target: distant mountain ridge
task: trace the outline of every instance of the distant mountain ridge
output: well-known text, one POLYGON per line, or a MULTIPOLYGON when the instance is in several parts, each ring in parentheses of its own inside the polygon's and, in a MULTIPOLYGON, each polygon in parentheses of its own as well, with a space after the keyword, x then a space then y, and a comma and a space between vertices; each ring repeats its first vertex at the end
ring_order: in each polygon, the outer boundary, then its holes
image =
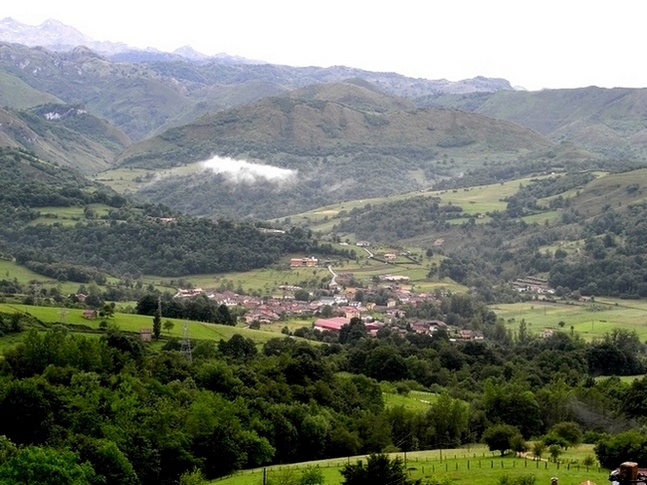
POLYGON ((205 61, 209 59, 216 59, 222 62, 245 63, 256 62, 237 56, 229 56, 225 54, 219 54, 215 56, 208 56, 198 52, 189 46, 182 47, 171 53, 163 52, 153 48, 139 49, 130 46, 122 42, 96 41, 75 28, 53 19, 49 19, 39 25, 35 26, 22 23, 8 17, 0 20, 0 41, 24 45, 31 47, 44 47, 57 52, 66 52, 80 46, 86 47, 102 55, 123 60, 130 58, 130 62, 137 62, 157 60, 172 60, 187 59, 193 61, 205 61))

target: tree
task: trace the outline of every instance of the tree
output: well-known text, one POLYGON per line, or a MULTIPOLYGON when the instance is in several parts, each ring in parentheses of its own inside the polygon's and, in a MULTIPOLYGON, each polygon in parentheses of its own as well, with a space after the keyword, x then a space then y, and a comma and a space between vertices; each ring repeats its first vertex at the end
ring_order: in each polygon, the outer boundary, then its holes
POLYGON ((367 338, 368 333, 364 324, 360 318, 354 317, 350 319, 349 324, 342 326, 339 333, 339 342, 343 344, 348 343, 356 342, 363 338, 367 338))
POLYGON ((603 468, 613 469, 621 463, 625 461, 633 461, 639 463, 643 463, 647 462, 647 435, 636 430, 632 430, 612 436, 603 437, 599 440, 594 449, 595 455, 603 468))
POLYGON ((545 444, 541 441, 536 441, 533 445, 532 451, 534 456, 537 460, 540 460, 542 456, 546 449, 546 448, 545 444))
POLYGON ((525 439, 538 434, 542 424, 540 407, 534 394, 524 386, 517 383, 506 384, 500 385, 488 380, 484 386, 484 396, 483 403, 487 419, 494 423, 505 423, 516 427, 525 439))
POLYGON ((74 452, 58 450, 51 448, 44 448, 31 446, 21 450, 13 457, 0 466, 0 483, 10 485, 16 484, 27 485, 90 485, 96 483, 97 477, 92 467, 86 463, 80 464, 78 457, 74 452))
POLYGON ((170 334, 171 330, 173 329, 175 325, 173 321, 166 319, 168 320, 165 320, 163 325, 165 330, 170 334))
POLYGON ((304 289, 299 289, 294 292, 294 299, 298 301, 309 301, 310 297, 310 295, 308 291, 304 289))
POLYGON ((102 483, 106 485, 139 485, 139 481, 132 465, 123 453, 114 442, 103 439, 96 439, 85 436, 79 436, 76 440, 76 447, 82 460, 90 463, 97 474, 103 477, 102 483))
POLYGON ((162 323, 161 318, 161 313, 158 308, 155 312, 155 313, 153 317, 153 335, 156 340, 160 338, 161 332, 162 323))
POLYGON ((483 434, 483 440, 488 446, 491 451, 500 451, 502 457, 506 451, 512 448, 512 441, 515 436, 520 435, 519 430, 513 426, 505 424, 500 424, 489 427, 483 434))
POLYGON ((512 437, 510 441, 510 448, 518 455, 520 455, 528 450, 528 446, 521 434, 517 434, 512 437))
POLYGON ((550 445, 548 449, 551 456, 551 457, 555 463, 557 460, 561 454, 562 450, 560 446, 556 444, 552 444, 554 445, 550 445))
POLYGON ((299 478, 298 485, 324 485, 325 482, 323 474, 320 468, 312 466, 307 466, 299 478))
POLYGON ((329 318, 333 316, 333 311, 331 306, 329 305, 323 305, 320 310, 319 312, 321 317, 324 318, 329 318))
POLYGON ((392 460, 385 454, 371 454, 367 459, 365 465, 361 459, 354 464, 347 463, 340 472, 344 478, 343 484, 348 485, 395 485, 407 483, 406 474, 402 460, 398 457, 392 460))
POLYGON ((18 447, 10 440, 4 435, 0 435, 0 465, 1 465, 10 459, 18 453, 18 447))
POLYGON ((204 485, 207 483, 201 471, 197 469, 193 470, 194 471, 184 473, 180 476, 179 485, 204 485))
POLYGON ((582 432, 579 425, 574 422, 562 422, 557 424, 551 428, 550 433, 553 433, 563 439, 566 443, 565 449, 571 446, 577 446, 581 442, 582 436, 582 432))
POLYGON ((217 307, 215 312, 214 321, 216 323, 228 325, 235 326, 237 320, 231 314, 227 305, 223 303, 217 307))

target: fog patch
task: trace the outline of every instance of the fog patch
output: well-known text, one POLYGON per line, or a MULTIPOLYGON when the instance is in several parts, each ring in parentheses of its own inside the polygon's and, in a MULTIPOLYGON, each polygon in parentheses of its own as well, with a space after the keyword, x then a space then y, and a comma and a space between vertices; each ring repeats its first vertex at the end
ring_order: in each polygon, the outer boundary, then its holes
POLYGON ((215 156, 209 160, 202 162, 203 166, 217 174, 221 174, 228 180, 237 183, 246 183, 251 184, 262 181, 281 182, 289 181, 297 176, 297 171, 288 169, 281 168, 269 165, 265 165, 248 162, 244 160, 238 160, 227 157, 223 157, 215 156))

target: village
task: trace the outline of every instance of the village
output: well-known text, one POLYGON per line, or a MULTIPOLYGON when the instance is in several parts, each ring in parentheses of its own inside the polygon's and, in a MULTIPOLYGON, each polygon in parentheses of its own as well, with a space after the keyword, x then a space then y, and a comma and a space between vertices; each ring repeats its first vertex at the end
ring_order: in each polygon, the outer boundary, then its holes
MULTIPOLYGON (((407 317, 407 310, 425 304, 440 304, 440 300, 449 294, 443 289, 437 289, 433 292, 413 292, 408 276, 393 274, 383 274, 373 277, 370 283, 360 285, 352 272, 335 272, 330 268, 333 277, 325 289, 308 291, 297 285, 280 285, 273 295, 265 297, 237 293, 233 291, 218 291, 204 288, 179 289, 173 297, 181 299, 204 295, 211 300, 230 308, 248 328, 259 328, 279 322, 297 319, 304 321, 303 325, 323 334, 327 332, 338 334, 344 325, 348 325, 354 318, 363 322, 369 335, 374 336, 384 327, 404 333, 413 332, 430 336, 440 330, 446 332, 451 340, 482 340, 482 332, 456 328, 438 319, 416 319, 407 317)), ((290 268, 317 267, 320 263, 315 257, 291 258, 290 268)))

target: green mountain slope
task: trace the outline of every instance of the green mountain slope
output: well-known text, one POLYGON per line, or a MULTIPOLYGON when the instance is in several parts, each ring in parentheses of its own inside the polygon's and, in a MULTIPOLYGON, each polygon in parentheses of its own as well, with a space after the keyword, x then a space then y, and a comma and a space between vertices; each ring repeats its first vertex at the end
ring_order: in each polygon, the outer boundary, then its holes
MULTIPOLYGON (((135 141, 169 127, 187 123, 207 113, 255 101, 267 96, 280 94, 292 89, 318 83, 340 82, 350 78, 359 78, 377 85, 389 93, 402 96, 420 96, 437 92, 490 92, 511 88, 506 80, 479 78, 457 82, 414 79, 394 73, 374 73, 353 68, 339 67, 324 68, 312 67, 301 68, 266 64, 245 64, 237 65, 215 61, 197 63, 170 58, 166 61, 130 62, 117 62, 101 56, 81 46, 69 52, 52 52, 42 48, 33 48, 0 42, 0 71, 21 81, 35 90, 50 94, 67 103, 84 105, 94 114, 108 120, 123 130, 135 141)), ((8 104, 13 107, 23 107, 18 105, 8 104)), ((40 102, 54 101, 49 99, 40 102)))
POLYGON ((73 167, 86 174, 104 170, 110 166, 118 153, 131 143, 129 138, 122 132, 105 121, 88 114, 82 107, 57 104, 46 104, 22 111, 0 109, 0 145, 24 149, 45 160, 57 163, 62 166, 73 167))
POLYGON ((532 152, 551 148, 554 144, 537 133, 512 123, 499 121, 476 114, 449 110, 417 109, 408 100, 386 96, 374 87, 360 82, 312 86, 292 92, 286 96, 267 98, 251 104, 203 117, 193 123, 173 129, 129 147, 120 157, 119 164, 126 167, 162 170, 209 159, 215 155, 234 157, 238 162, 227 162, 232 169, 240 160, 296 171, 282 183, 260 180, 245 183, 233 182, 223 173, 215 174, 207 171, 187 176, 168 173, 153 179, 135 195, 145 200, 159 202, 195 214, 266 218, 277 217, 337 201, 365 197, 374 197, 429 187, 441 177, 464 172, 468 167, 482 166, 485 161, 515 160, 532 152))
POLYGON ((7 73, 0 71, 0 106, 22 109, 47 103, 54 102, 60 102, 60 100, 53 95, 41 92, 33 88, 20 79, 7 73))
POLYGON ((477 108, 477 112, 489 116, 514 122, 533 129, 557 141, 568 140, 609 157, 644 159, 647 154, 647 89, 629 89, 623 88, 607 89, 590 87, 581 89, 549 90, 534 92, 500 92, 489 96, 485 102, 477 108))
POLYGON ((170 130, 156 137, 131 146, 120 158, 121 164, 141 167, 170 166, 204 159, 213 153, 237 155, 249 154, 275 164, 277 158, 272 153, 281 152, 297 156, 331 156, 361 152, 368 152, 427 160, 448 156, 467 161, 494 155, 508 157, 551 146, 551 142, 536 133, 516 125, 469 113, 446 110, 417 110, 404 100, 388 97, 373 90, 352 84, 314 87, 296 91, 288 96, 268 98, 252 104, 204 117, 186 126, 170 130))

